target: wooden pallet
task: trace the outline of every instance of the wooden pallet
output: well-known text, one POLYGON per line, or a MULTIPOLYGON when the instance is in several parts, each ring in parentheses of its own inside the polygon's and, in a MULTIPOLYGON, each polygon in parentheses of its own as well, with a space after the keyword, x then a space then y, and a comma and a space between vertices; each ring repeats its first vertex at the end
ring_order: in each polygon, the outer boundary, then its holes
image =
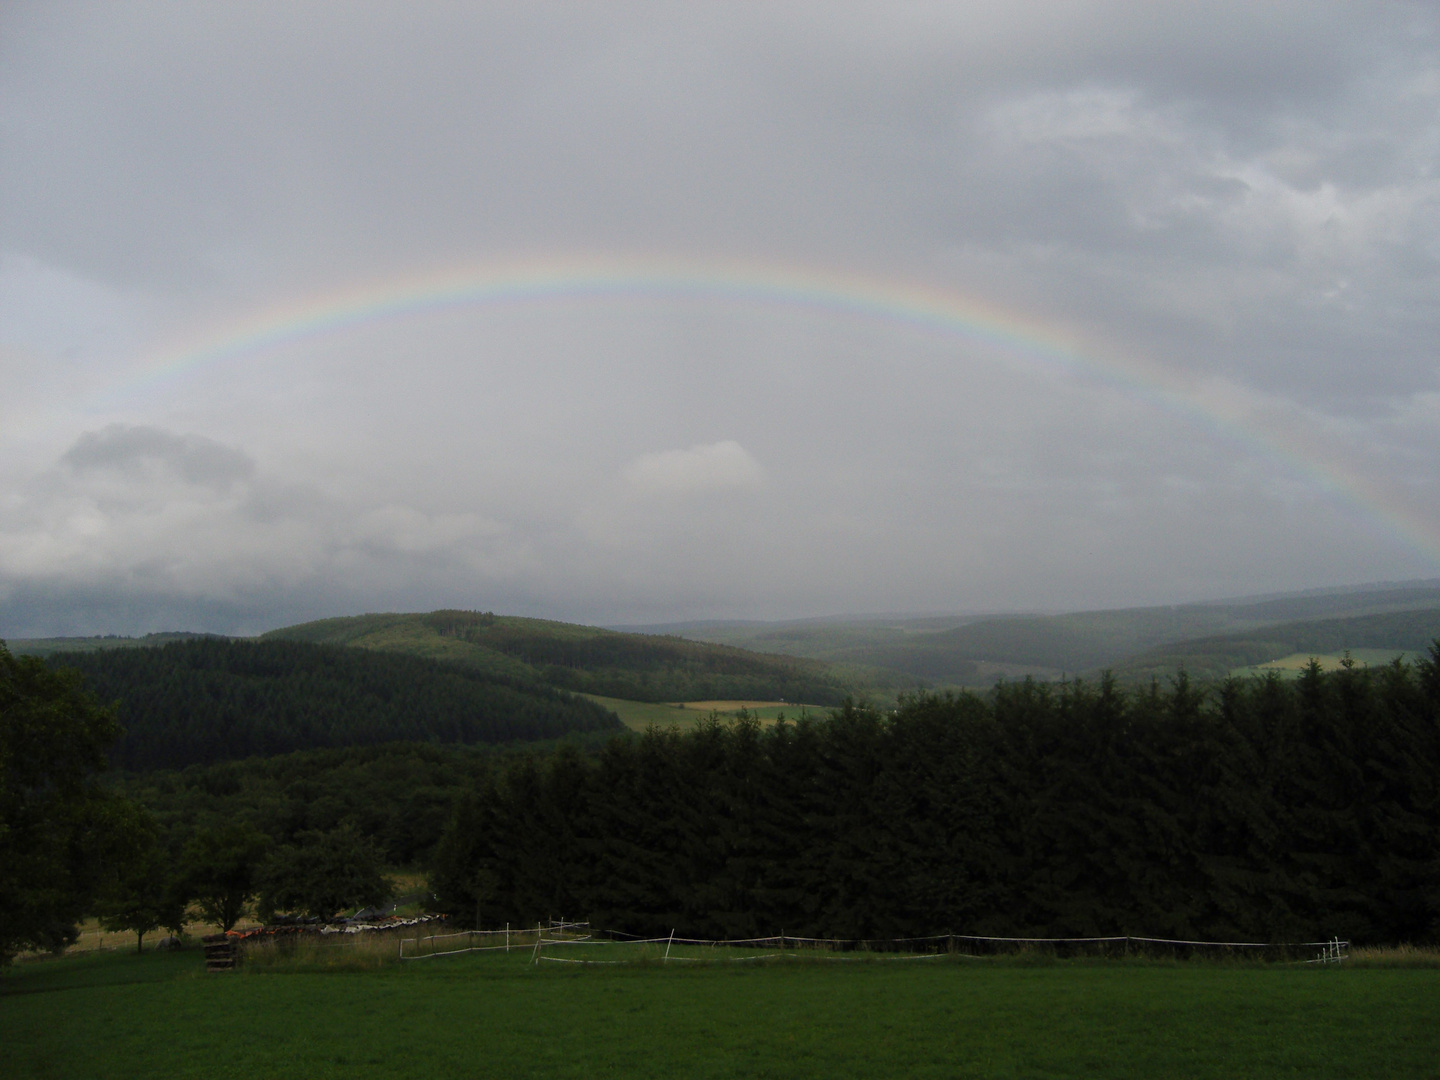
POLYGON ((236 947, 229 937, 224 933, 209 935, 202 938, 207 972, 234 970, 237 964, 236 947))

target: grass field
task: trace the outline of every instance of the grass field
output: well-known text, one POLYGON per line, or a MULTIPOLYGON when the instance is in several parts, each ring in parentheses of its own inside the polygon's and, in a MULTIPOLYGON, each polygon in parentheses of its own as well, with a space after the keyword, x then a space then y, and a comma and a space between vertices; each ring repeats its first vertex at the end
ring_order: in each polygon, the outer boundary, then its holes
MULTIPOLYGON (((1232 674, 1241 676, 1250 675, 1263 675, 1271 671, 1277 671, 1283 674, 1297 674, 1308 666, 1313 656, 1325 671, 1338 670, 1344 658, 1343 654, 1294 653, 1285 657, 1262 664, 1233 669, 1232 674)), ((1359 649, 1350 650, 1350 657, 1360 666, 1383 666, 1388 664, 1398 656, 1407 663, 1419 658, 1421 654, 1395 649, 1359 649)))
POLYGON ((108 954, 20 964, 0 977, 0 1073, 7 1077, 123 1078, 184 1077, 898 1077, 1434 1077, 1440 1056, 1440 972, 1432 968, 1333 967, 943 960, 925 962, 586 968, 530 964, 527 952, 465 955, 352 973, 268 972, 204 975, 197 951, 172 954, 108 954))
POLYGON ((828 715, 829 709, 822 706, 807 706, 775 701, 722 700, 668 703, 640 702, 588 694, 582 695, 615 712, 631 730, 642 731, 653 724, 660 727, 689 726, 716 711, 723 718, 732 718, 745 707, 765 725, 773 724, 781 715, 789 719, 798 719, 803 712, 819 717, 828 715))

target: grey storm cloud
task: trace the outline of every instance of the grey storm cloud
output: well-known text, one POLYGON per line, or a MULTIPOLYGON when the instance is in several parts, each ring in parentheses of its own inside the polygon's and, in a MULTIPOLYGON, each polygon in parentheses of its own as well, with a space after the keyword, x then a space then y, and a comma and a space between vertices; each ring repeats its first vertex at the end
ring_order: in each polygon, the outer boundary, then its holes
POLYGON ((135 426, 115 423, 99 431, 85 433, 62 455, 61 462, 78 472, 108 469, 129 473, 148 466, 158 466, 191 483, 227 487, 237 481, 249 478, 254 472, 254 461, 243 452, 200 436, 180 436, 151 426, 135 426))
POLYGON ((79 5, 23 1, 0 7, 0 632, 247 627, 376 607, 475 606, 602 621, 911 610, 1044 609, 1177 600, 1435 574, 1440 535, 1440 16, 1432 5, 1321 3, 848 3, 79 5), (772 267, 963 297, 974 311, 1006 311, 1019 347, 908 327, 867 314, 724 296, 549 296, 332 327, 304 320, 355 290, 391 290, 452 267, 538 264, 573 257, 772 267), (1045 365, 1035 342, 1074 340, 1095 365, 1045 365), (242 349, 247 327, 287 318, 309 329, 242 349))

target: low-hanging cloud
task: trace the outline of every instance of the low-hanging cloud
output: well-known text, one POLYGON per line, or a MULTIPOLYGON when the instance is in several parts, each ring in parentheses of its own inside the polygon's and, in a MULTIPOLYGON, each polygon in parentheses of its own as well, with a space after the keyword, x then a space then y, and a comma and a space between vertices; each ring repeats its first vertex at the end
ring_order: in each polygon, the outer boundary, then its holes
POLYGON ((633 460, 624 470, 624 478, 634 491, 646 494, 672 494, 758 488, 765 482, 765 471, 758 461, 735 440, 724 441, 642 455, 633 460))
POLYGON ((157 469, 189 483, 225 487, 251 477, 256 469, 253 459, 242 451, 199 435, 177 435, 153 426, 139 426, 115 423, 100 430, 83 434, 61 458, 62 463, 78 473, 112 470, 132 475, 141 470, 157 469))
MULTIPOLYGON (((357 579, 370 588, 401 587, 437 577, 475 576, 501 580, 528 561, 526 551, 506 536, 503 525, 484 515, 329 495, 314 487, 288 483, 260 468, 246 451, 207 437, 148 426, 116 425, 82 434, 51 468, 14 492, 0 506, 0 601, 23 595, 31 607, 47 592, 55 598, 87 593, 139 611, 232 611, 293 606, 294 595, 341 597, 357 579)), ((79 622, 41 622, 37 628, 101 630, 81 616, 79 622)))

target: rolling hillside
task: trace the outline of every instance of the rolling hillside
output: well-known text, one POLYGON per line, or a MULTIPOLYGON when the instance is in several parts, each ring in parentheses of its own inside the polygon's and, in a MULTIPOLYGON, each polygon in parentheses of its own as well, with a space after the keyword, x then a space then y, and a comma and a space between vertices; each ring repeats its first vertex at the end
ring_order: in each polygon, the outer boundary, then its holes
MULTIPOLYGON (((1043 615, 1008 615, 802 621, 786 623, 693 623, 644 628, 696 639, 842 664, 888 669, 939 685, 989 686, 998 678, 1031 675, 1044 679, 1111 668, 1139 673, 1163 665, 1162 656, 1184 664, 1193 672, 1219 670, 1221 656, 1205 659, 1214 648, 1239 657, 1229 668, 1277 658, 1295 650, 1274 653, 1272 648, 1292 639, 1308 642, 1297 626, 1413 613, 1415 622, 1355 622, 1351 628, 1365 638, 1337 646, 1405 649, 1426 624, 1422 612, 1440 609, 1440 588, 1434 581, 1242 599, 1226 602, 1043 615), (1267 628, 1287 626, 1280 640, 1267 628), (1396 640, 1377 641, 1387 634, 1401 634, 1396 640)), ((1334 628, 1319 630, 1315 641, 1332 641, 1334 628)))
POLYGON ((1115 666, 1115 674, 1126 680, 1166 678, 1183 666, 1193 677, 1222 678, 1236 669, 1252 667, 1298 654, 1321 656, 1360 650, 1377 653, 1375 661, 1403 653, 1424 655, 1440 634, 1440 607, 1418 610, 1366 615, 1348 618, 1310 620, 1270 626, 1256 631, 1189 640, 1150 650, 1115 666))
POLYGON ((488 674, 536 682, 578 692, 644 702, 670 702, 709 699, 752 699, 797 701, 820 705, 839 704, 863 680, 847 678, 823 662, 683 639, 675 636, 628 633, 566 623, 464 611, 439 611, 426 614, 369 615, 323 620, 268 632, 262 639, 349 645, 451 661, 488 674))
POLYGON ((156 647, 175 642, 186 641, 202 638, 222 638, 224 636, 184 632, 161 632, 132 637, 117 635, 9 639, 5 642, 12 654, 46 657, 56 654, 90 652, 113 649, 145 647, 156 647))

